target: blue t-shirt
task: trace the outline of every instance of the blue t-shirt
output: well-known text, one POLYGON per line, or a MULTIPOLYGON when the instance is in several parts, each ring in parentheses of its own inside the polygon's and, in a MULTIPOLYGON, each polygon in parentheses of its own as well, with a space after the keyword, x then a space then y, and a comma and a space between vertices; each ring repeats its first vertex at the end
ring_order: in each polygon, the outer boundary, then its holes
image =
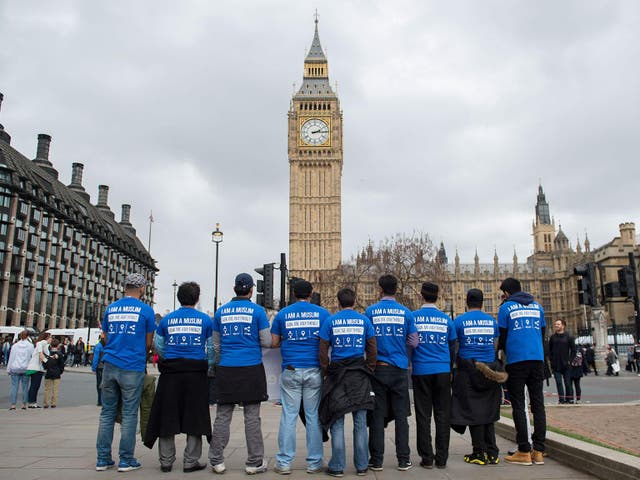
POLYGON ((449 342, 457 339, 453 323, 449 316, 434 306, 425 306, 413 313, 419 340, 418 347, 413 350, 412 357, 412 375, 426 375, 451 372, 450 364, 451 360, 449 342))
POLYGON ((124 370, 144 372, 146 365, 146 335, 154 332, 156 328, 154 312, 151 307, 139 300, 131 297, 125 297, 107 306, 102 323, 102 331, 107 334, 107 342, 104 349, 103 361, 110 363, 124 370))
POLYGON ((269 328, 269 322, 265 310, 247 298, 233 300, 220 307, 214 315, 213 330, 220 333, 220 358, 219 365, 229 367, 252 366, 262 363, 262 355, 258 331, 269 328))
POLYGON ((541 306, 535 301, 527 305, 508 300, 500 307, 498 315, 498 327, 507 329, 506 349, 507 364, 530 360, 539 361, 544 361, 544 353, 542 343, 542 333, 541 329, 546 327, 544 312, 541 306))
POLYGON ((344 309, 329 317, 322 326, 320 332, 320 338, 329 342, 331 346, 331 361, 337 361, 355 357, 360 358, 364 356, 366 345, 366 340, 375 336, 372 324, 368 318, 352 309, 344 309))
POLYGON ((319 367, 319 333, 322 325, 330 315, 326 309, 306 301, 297 301, 297 302, 279 311, 274 320, 271 329, 271 333, 280 336, 282 340, 281 346, 282 368, 289 366, 296 368, 310 368, 319 367))
POLYGON ((207 360, 206 347, 207 339, 212 336, 213 322, 209 316, 191 307, 180 307, 180 308, 168 314, 162 319, 157 328, 156 334, 164 338, 164 359, 170 359, 181 358, 199 360, 207 360))
POLYGON ((385 362, 403 369, 407 369, 409 361, 407 354, 407 348, 406 341, 408 335, 417 332, 415 325, 413 314, 410 310, 393 299, 386 298, 375 304, 368 307, 365 313, 372 323, 377 341, 377 357, 378 361, 385 362))
POLYGON ((478 361, 491 363, 495 360, 495 354, 494 339, 499 337, 498 325, 495 319, 486 313, 479 310, 472 310, 456 318, 454 322, 458 337, 459 345, 458 356, 469 360, 474 359, 478 361))

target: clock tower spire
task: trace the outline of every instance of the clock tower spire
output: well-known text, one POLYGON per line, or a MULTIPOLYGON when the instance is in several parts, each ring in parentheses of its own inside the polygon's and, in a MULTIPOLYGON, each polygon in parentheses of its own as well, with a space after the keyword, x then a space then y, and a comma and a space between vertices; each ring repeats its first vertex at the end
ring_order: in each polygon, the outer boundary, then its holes
POLYGON ((299 89, 294 93, 288 115, 288 153, 290 168, 290 204, 289 259, 291 276, 304 278, 314 283, 315 290, 321 293, 325 301, 331 301, 322 290, 322 283, 329 280, 328 273, 336 269, 341 263, 341 180, 343 160, 342 131, 342 114, 339 101, 329 82, 328 61, 321 45, 318 29, 318 17, 316 12, 314 21, 315 29, 311 46, 304 60, 303 80, 299 89))

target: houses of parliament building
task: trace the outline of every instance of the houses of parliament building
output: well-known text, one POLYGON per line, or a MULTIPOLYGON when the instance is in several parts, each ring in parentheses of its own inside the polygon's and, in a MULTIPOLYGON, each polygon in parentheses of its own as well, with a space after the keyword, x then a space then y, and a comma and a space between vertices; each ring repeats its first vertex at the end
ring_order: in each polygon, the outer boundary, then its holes
MULTIPOLYGON (((341 180, 343 161, 342 111, 338 97, 330 86, 328 62, 321 46, 316 18, 312 45, 304 61, 303 82, 292 98, 288 115, 288 152, 290 168, 290 214, 289 255, 291 276, 308 279, 321 294, 322 304, 332 310, 336 310, 335 297, 338 289, 349 284, 341 274, 344 269, 341 254, 341 180)), ((461 263, 457 250, 453 262, 448 259, 444 245, 440 245, 434 259, 441 267, 437 278, 413 278, 414 284, 404 295, 408 307, 420 305, 420 283, 427 280, 437 281, 441 288, 440 308, 455 316, 464 312, 466 293, 470 288, 480 288, 485 294, 484 310, 495 316, 500 306, 499 285, 504 278, 511 276, 520 279, 524 291, 531 292, 545 310, 548 323, 563 318, 573 332, 588 327, 589 311, 578 300, 577 278, 573 271, 575 265, 594 261, 600 266, 626 264, 628 252, 639 253, 634 223, 620 223, 620 235, 604 246, 593 251, 585 234, 584 243, 576 242, 575 250, 560 226, 556 227, 543 188, 539 185, 532 224, 533 252, 525 261, 519 261, 515 251, 511 262, 500 262, 496 253, 490 263, 481 262, 477 254, 472 264, 461 263)), ((377 300, 377 274, 363 275, 351 286, 356 288, 360 304, 371 304, 377 300)), ((633 307, 629 304, 607 304, 609 316, 622 325, 633 322, 633 307)), ((604 274, 600 281, 613 281, 616 272, 603 268, 604 274)), ((357 260, 366 255, 366 248, 357 260)))

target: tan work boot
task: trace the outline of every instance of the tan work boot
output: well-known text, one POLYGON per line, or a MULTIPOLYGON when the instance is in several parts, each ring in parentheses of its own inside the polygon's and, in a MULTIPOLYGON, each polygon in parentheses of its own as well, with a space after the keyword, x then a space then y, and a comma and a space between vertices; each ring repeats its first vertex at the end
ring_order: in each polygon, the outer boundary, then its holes
POLYGON ((532 465, 532 456, 530 452, 517 451, 512 455, 505 456, 505 460, 509 463, 523 465, 532 465))
POLYGON ((533 449, 531 453, 531 459, 534 464, 539 465, 544 465, 544 463, 543 452, 538 451, 534 449, 533 449))

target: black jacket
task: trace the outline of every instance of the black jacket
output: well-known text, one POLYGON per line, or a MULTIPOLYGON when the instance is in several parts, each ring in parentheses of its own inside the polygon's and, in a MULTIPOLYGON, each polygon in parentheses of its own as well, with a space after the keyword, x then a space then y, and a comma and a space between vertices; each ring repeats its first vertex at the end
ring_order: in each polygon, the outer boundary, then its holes
POLYGON ((373 410, 375 401, 371 386, 372 372, 366 367, 364 358, 356 357, 330 363, 322 387, 322 395, 319 408, 319 417, 321 425, 327 429, 339 418, 350 412, 361 410, 373 410))
POLYGON ((549 356, 551 368, 554 372, 564 372, 570 368, 570 363, 574 358, 576 354, 576 348, 574 338, 570 336, 566 331, 561 334, 555 333, 549 338, 549 356))
POLYGON ((46 371, 45 375, 45 379, 60 379, 64 370, 65 362, 65 358, 62 352, 55 350, 51 350, 46 362, 45 361, 44 366, 46 371))

